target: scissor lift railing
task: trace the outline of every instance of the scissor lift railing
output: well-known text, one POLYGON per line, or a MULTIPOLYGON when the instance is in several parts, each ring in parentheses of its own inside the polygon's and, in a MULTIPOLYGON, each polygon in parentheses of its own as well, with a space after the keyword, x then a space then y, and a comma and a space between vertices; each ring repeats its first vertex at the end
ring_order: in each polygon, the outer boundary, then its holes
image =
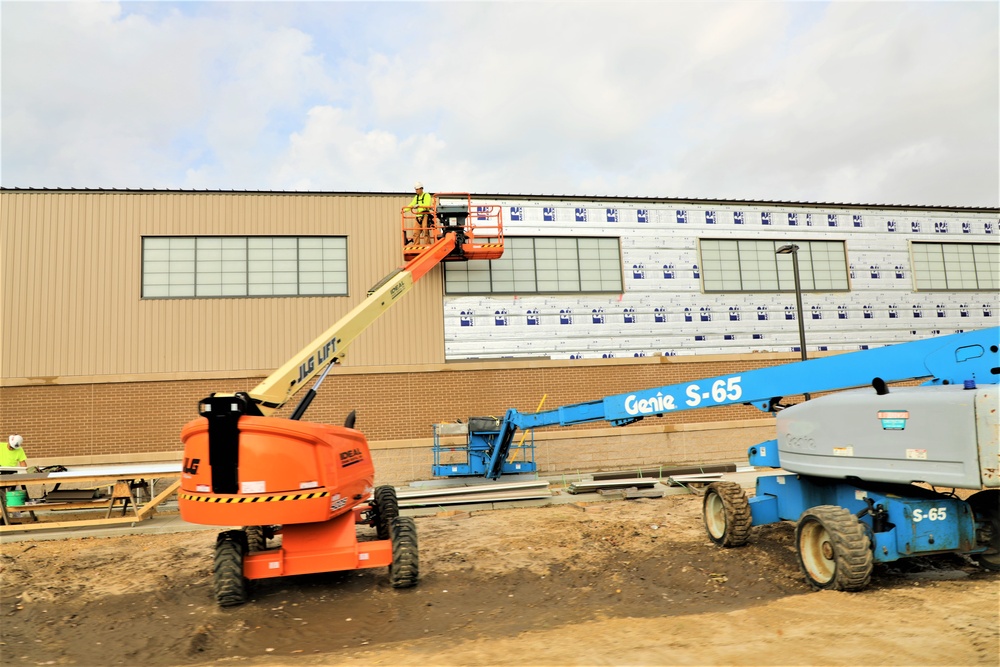
MULTIPOLYGON (((430 217, 430 243, 450 231, 456 232, 458 239, 455 250, 443 261, 459 261, 479 259, 487 260, 501 258, 504 248, 502 207, 494 204, 473 205, 469 193, 437 193, 433 198, 431 207, 427 213, 430 217)), ((431 244, 417 244, 416 240, 420 231, 419 218, 426 214, 404 208, 401 212, 403 253, 405 259, 410 260, 417 256, 431 244)))

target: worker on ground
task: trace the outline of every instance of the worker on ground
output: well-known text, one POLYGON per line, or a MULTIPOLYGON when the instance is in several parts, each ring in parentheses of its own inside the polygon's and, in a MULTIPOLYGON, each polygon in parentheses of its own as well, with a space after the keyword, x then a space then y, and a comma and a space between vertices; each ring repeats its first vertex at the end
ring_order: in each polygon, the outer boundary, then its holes
POLYGON ((432 208, 433 202, 432 196, 424 191, 422 182, 418 181, 414 185, 415 195, 409 206, 405 210, 411 211, 414 215, 417 226, 416 235, 412 241, 419 245, 432 243, 432 233, 434 225, 432 208))
POLYGON ((27 467, 26 460, 26 455, 23 449, 23 438, 19 435, 10 435, 7 441, 0 445, 0 467, 27 467))

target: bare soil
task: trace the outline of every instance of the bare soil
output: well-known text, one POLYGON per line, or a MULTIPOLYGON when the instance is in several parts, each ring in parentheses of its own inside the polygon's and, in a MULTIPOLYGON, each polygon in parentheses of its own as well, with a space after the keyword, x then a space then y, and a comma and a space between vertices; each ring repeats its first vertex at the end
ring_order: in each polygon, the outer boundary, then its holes
POLYGON ((1000 661, 1000 578, 957 556, 914 559, 876 568, 871 587, 860 593, 814 591, 804 582, 795 560, 793 527, 785 524, 755 528, 749 546, 726 550, 709 543, 701 524, 701 499, 695 495, 611 502, 586 506, 560 505, 417 518, 422 576, 417 587, 401 591, 389 587, 386 568, 258 581, 248 605, 222 609, 215 604, 212 591, 213 531, 4 544, 0 553, 0 661, 4 665, 276 665, 997 665, 1000 661))

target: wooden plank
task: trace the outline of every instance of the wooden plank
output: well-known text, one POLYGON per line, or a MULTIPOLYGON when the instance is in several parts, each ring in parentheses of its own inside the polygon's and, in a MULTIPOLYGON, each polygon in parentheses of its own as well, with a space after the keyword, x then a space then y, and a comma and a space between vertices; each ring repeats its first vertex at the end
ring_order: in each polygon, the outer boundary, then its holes
POLYGON ((624 491, 624 495, 625 499, 656 498, 661 498, 665 495, 665 491, 661 489, 637 489, 631 488, 624 491))
POLYGON ((80 502, 91 501, 99 498, 95 489, 80 489, 78 490, 60 490, 50 491, 45 494, 44 500, 51 503, 66 502, 80 502))
POLYGON ((52 502, 13 506, 8 506, 8 511, 50 511, 80 509, 107 509, 109 504, 110 498, 102 498, 89 501, 67 502, 52 502))
POLYGON ((0 487, 32 486, 56 484, 71 484, 97 482, 107 482, 112 483, 119 480, 157 479, 180 478, 180 472, 175 473, 154 473, 127 475, 106 474, 102 475, 73 475, 67 476, 67 473, 8 475, 0 476, 0 487))
POLYGON ((52 529, 97 526, 120 524, 133 524, 144 520, 140 517, 127 516, 123 517, 88 520, 62 521, 56 522, 41 522, 26 524, 17 524, 6 526, 0 526, 0 533, 24 531, 31 531, 52 529))
POLYGON ((140 508, 138 512, 138 517, 143 520, 149 514, 154 511, 156 506, 163 502, 166 498, 175 492, 181 486, 181 480, 177 479, 166 489, 158 494, 158 495, 140 508))

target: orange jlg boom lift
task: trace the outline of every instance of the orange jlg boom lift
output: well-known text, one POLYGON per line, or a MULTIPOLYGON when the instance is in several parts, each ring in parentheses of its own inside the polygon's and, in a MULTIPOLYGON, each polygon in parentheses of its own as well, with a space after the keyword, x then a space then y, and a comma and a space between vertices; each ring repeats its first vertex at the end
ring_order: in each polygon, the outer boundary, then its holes
POLYGON ((409 292, 420 278, 442 261, 499 258, 503 252, 502 208, 495 205, 473 207, 468 193, 436 194, 432 208, 438 239, 429 245, 406 244, 406 236, 417 236, 416 214, 403 208, 404 263, 370 289, 367 298, 252 390, 231 394, 214 393, 199 403, 200 416, 183 427, 184 463, 178 503, 183 520, 204 525, 243 526, 218 533, 214 561, 214 586, 217 602, 224 607, 246 602, 250 580, 324 572, 388 566, 390 584, 398 589, 415 585, 419 576, 416 526, 411 518, 400 516, 393 486, 374 487, 374 468, 365 436, 354 428, 354 411, 343 426, 306 422, 301 419, 330 369, 345 356, 347 347, 386 310, 409 292), (316 379, 289 419, 274 416, 303 386, 316 379), (358 533, 358 525, 375 527, 376 539, 358 533), (266 541, 280 534, 280 545, 269 548, 266 541))

